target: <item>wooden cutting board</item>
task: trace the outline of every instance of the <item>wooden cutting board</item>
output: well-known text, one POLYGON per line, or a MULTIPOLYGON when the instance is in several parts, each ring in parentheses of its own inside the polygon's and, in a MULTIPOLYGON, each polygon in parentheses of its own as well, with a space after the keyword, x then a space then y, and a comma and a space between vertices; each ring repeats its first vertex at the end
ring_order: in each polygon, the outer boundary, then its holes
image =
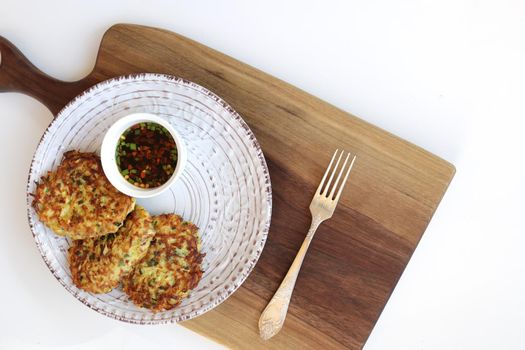
POLYGON ((8 41, 0 36, 0 91, 17 91, 31 95, 40 100, 55 114, 72 98, 95 83, 119 75, 142 72, 154 72, 172 74, 195 82, 215 92, 235 108, 251 127, 262 147, 269 166, 273 190, 273 212, 271 228, 265 248, 256 267, 242 287, 217 308, 183 325, 232 348, 316 349, 359 348, 363 346, 427 226, 455 172, 452 165, 432 154, 265 73, 180 35, 164 30, 134 25, 120 24, 110 28, 104 35, 93 72, 79 82, 67 83, 56 80, 40 72, 8 41), (283 278, 305 236, 310 223, 309 203, 335 148, 357 152, 358 158, 348 184, 333 218, 321 225, 310 248, 299 276, 284 328, 277 336, 265 342, 259 338, 257 324, 260 314, 283 278))

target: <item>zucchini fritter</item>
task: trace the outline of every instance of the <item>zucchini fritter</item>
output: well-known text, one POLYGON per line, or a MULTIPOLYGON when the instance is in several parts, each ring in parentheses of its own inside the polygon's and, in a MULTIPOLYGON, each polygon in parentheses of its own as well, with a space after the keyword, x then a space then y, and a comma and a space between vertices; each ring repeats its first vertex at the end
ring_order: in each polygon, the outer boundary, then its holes
POLYGON ((145 257, 135 267, 132 273, 122 280, 124 291, 136 305, 147 308, 155 312, 172 309, 181 303, 182 299, 188 296, 190 290, 196 287, 202 276, 201 264, 203 256, 200 252, 200 242, 198 234, 198 229, 194 224, 182 221, 180 216, 173 214, 165 214, 153 217, 156 234, 145 257))
POLYGON ((99 157, 93 153, 84 153, 77 151, 69 151, 64 154, 64 158, 55 172, 48 172, 37 185, 32 204, 40 220, 54 231, 58 235, 67 236, 73 239, 82 239, 90 237, 96 237, 117 231, 126 217, 133 209, 135 205, 135 199, 121 193, 111 185, 103 172, 99 157))
POLYGON ((78 287, 92 293, 106 293, 117 287, 121 278, 132 271, 134 265, 144 257, 155 233, 151 217, 145 209, 137 205, 134 211, 129 214, 122 227, 116 232, 100 237, 74 241, 69 249, 69 261, 73 282, 78 287))

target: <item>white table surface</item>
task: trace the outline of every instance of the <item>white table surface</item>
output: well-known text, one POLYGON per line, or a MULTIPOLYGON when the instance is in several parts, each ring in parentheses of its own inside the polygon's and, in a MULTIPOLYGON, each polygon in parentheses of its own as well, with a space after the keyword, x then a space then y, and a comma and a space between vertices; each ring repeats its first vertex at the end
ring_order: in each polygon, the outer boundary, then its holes
MULTIPOLYGON (((3 0, 0 4, 0 33, 18 46, 36 65, 52 76, 66 80, 78 80, 91 70, 102 34, 112 23, 127 22, 157 26, 176 31, 291 83, 347 111, 419 145, 457 165, 457 174, 371 335, 365 349, 525 349, 525 205, 525 127, 525 3, 519 0, 321 1, 142 1, 138 0, 42 1, 3 0)), ((28 168, 37 142, 53 116, 45 107, 28 96, 0 93, 0 160, 0 194, 0 240, 0 349, 181 349, 190 346, 196 349, 215 349, 221 347, 179 326, 133 326, 111 320, 85 307, 60 286, 42 262, 26 222, 25 189, 28 168)))

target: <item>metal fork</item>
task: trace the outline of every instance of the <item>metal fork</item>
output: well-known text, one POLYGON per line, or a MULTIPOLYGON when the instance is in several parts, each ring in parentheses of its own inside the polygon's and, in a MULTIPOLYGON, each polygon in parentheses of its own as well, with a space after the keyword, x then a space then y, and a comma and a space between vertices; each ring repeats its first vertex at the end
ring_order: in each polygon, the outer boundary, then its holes
POLYGON ((332 187, 331 188, 332 181, 345 151, 341 151, 334 167, 332 168, 333 163, 337 156, 339 150, 336 150, 332 158, 310 205, 310 209, 312 217, 312 223, 305 239, 299 251, 286 275, 278 289, 264 310, 259 320, 259 329, 261 338, 266 340, 272 337, 279 332, 284 323, 294 286, 307 250, 318 227, 322 222, 332 217, 340 197, 356 158, 355 155, 347 168, 347 164, 350 158, 350 152, 346 157, 345 161, 339 170, 338 175, 332 187), (345 169, 346 173, 340 186, 338 186, 345 169), (325 185, 328 176, 328 180, 325 185))

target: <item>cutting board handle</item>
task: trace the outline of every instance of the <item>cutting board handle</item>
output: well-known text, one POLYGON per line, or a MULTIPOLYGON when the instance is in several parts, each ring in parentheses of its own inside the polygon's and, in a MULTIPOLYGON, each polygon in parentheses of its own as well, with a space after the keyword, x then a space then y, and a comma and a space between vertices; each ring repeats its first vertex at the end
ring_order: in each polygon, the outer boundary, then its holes
POLYGON ((0 36, 0 92, 17 92, 26 94, 35 98, 41 102, 55 115, 73 98, 81 92, 93 84, 89 76, 81 80, 74 82, 66 82, 58 80, 44 73, 34 65, 21 53, 19 49, 4 37, 0 36))

